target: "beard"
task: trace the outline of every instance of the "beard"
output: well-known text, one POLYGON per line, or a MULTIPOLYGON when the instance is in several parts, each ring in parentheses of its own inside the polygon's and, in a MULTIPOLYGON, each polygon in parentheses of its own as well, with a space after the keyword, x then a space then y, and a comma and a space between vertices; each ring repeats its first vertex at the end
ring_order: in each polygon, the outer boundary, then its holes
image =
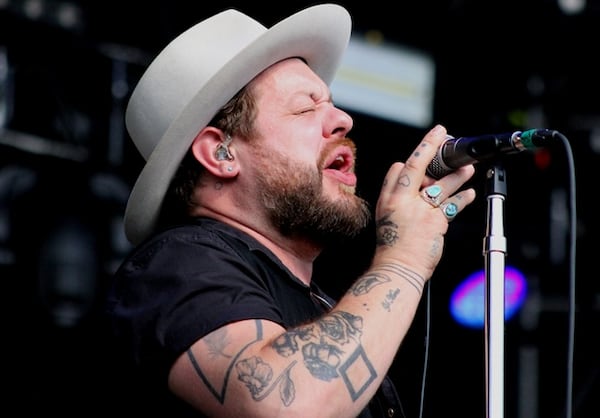
MULTIPOLYGON (((323 165, 324 157, 320 159, 318 167, 300 163, 290 162, 288 157, 271 151, 267 154, 261 149, 257 165, 261 174, 257 180, 259 199, 274 226, 285 236, 307 239, 319 245, 327 245, 358 236, 367 226, 371 219, 369 204, 346 186, 340 185, 340 196, 332 198, 324 194, 323 185, 323 165)), ((347 138, 343 143, 355 147, 347 138)), ((332 148, 341 144, 337 142, 330 147, 332 148)))

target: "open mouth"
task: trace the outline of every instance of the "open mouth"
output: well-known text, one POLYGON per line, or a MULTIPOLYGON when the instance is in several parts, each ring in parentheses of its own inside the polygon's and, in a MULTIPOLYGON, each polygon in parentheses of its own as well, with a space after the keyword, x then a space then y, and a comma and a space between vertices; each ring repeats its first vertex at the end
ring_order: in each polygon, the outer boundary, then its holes
POLYGON ((346 147, 338 147, 332 155, 331 158, 326 161, 324 172, 331 174, 339 181, 347 185, 352 186, 356 185, 356 177, 354 173, 354 156, 350 148, 346 147))
POLYGON ((325 169, 338 170, 344 172, 352 171, 354 163, 354 157, 352 151, 347 147, 338 147, 332 155, 331 158, 326 161, 325 165, 325 169))

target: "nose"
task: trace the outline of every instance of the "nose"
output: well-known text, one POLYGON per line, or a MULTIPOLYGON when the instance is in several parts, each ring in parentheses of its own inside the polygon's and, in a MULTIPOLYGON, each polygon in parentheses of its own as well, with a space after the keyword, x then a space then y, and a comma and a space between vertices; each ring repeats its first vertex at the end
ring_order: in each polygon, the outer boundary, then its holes
POLYGON ((346 136, 348 132, 352 129, 353 125, 353 119, 349 114, 337 107, 332 106, 324 124, 324 137, 337 136, 346 136))

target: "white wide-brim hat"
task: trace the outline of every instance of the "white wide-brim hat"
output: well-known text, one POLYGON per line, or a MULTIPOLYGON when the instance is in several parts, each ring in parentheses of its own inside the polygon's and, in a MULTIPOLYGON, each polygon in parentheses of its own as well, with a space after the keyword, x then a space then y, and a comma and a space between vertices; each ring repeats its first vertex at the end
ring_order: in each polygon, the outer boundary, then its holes
POLYGON ((146 162, 130 194, 125 213, 125 233, 130 243, 137 244, 149 236, 156 224, 167 189, 180 163, 196 135, 235 94, 262 71, 281 60, 292 57, 302 57, 314 72, 329 85, 333 79, 350 38, 351 20, 349 13, 341 5, 323 4, 307 8, 281 21, 268 29, 250 17, 236 10, 226 10, 199 23, 182 33, 167 45, 152 62, 140 79, 132 94, 126 111, 125 120, 129 134, 146 162))

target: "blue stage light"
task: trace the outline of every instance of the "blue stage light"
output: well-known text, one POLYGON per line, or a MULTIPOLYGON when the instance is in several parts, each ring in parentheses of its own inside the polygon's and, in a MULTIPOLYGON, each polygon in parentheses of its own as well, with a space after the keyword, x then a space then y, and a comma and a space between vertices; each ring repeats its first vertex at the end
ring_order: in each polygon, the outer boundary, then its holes
MULTIPOLYGON (((484 304, 485 290, 485 272, 481 270, 470 275, 461 283, 460 283, 451 296, 450 303, 450 312, 453 318, 461 325, 472 328, 483 328, 485 308, 484 304)), ((527 295, 527 283, 523 274, 517 269, 513 267, 505 267, 505 274, 504 315, 506 321, 515 315, 521 307, 527 295)))

